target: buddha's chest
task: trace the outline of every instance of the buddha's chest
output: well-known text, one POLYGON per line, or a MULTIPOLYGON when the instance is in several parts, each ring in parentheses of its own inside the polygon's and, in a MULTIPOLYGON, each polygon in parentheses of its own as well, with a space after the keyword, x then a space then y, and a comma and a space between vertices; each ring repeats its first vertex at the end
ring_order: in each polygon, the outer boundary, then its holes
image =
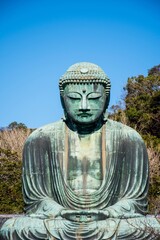
POLYGON ((67 175, 67 184, 78 194, 89 194, 95 191, 101 186, 102 180, 102 163, 101 158, 102 160, 101 151, 102 153, 101 140, 101 135, 102 134, 99 133, 95 134, 91 134, 93 135, 71 137, 70 140, 68 147, 68 152, 67 175))

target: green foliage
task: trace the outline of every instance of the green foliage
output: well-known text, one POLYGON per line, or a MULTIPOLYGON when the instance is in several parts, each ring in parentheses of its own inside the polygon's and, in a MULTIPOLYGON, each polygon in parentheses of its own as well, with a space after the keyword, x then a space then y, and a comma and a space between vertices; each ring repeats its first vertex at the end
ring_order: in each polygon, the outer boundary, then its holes
MULTIPOLYGON (((150 134, 158 138, 160 138, 160 130, 159 132, 160 126, 160 75, 156 74, 151 75, 151 74, 146 77, 145 77, 141 75, 137 77, 135 77, 129 78, 126 86, 125 89, 127 93, 125 98, 126 108, 125 112, 127 117, 129 121, 130 126, 137 129, 144 135, 150 134)), ((152 72, 151 69, 150 72, 152 72)))
POLYGON ((156 149, 154 150, 160 152, 160 138, 157 137, 150 134, 145 134, 147 135, 142 134, 142 136, 144 140, 147 147, 153 147, 153 149, 156 149))
POLYGON ((0 148, 0 196, 1 202, 0 207, 0 211, 2 214, 7 213, 19 213, 23 212, 23 203, 21 185, 21 167, 22 163, 18 158, 18 156, 16 152, 12 152, 9 150, 0 148))
POLYGON ((150 165, 150 178, 149 201, 150 202, 149 207, 150 213, 154 213, 155 209, 158 209, 159 214, 160 212, 160 161, 159 156, 160 150, 160 64, 155 66, 148 71, 148 77, 141 76, 128 78, 127 86, 124 88, 125 92, 125 98, 123 99, 126 107, 122 109, 121 104, 111 107, 111 111, 110 118, 114 120, 119 121, 128 125, 137 130, 142 136, 148 148, 149 153, 151 149, 153 154, 149 155, 150 165))
POLYGON ((155 75, 160 76, 160 64, 156 66, 155 66, 152 68, 148 70, 148 75, 155 75))
POLYGON ((159 195, 160 195, 160 176, 155 176, 152 178, 152 182, 150 183, 149 194, 155 197, 159 195))
POLYGON ((0 197, 1 201, 0 208, 0 213, 4 214, 4 213, 8 214, 19 213, 23 212, 23 206, 22 187, 21 178, 22 170, 21 172, 22 164, 22 150, 26 139, 34 129, 29 129, 22 123, 12 122, 7 128, 1 129, 0 134, 0 197))

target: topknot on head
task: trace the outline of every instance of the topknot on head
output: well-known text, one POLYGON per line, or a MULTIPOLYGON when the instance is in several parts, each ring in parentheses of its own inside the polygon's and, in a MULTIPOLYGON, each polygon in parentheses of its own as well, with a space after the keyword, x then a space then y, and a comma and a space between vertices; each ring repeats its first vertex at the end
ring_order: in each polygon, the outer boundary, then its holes
POLYGON ((103 70, 97 65, 92 63, 86 62, 79 62, 81 63, 77 63, 70 66, 66 72, 60 79, 59 83, 60 93, 62 94, 64 90, 65 85, 69 83, 92 83, 100 83, 104 85, 106 93, 106 95, 109 95, 110 91, 111 84, 109 79, 103 70))

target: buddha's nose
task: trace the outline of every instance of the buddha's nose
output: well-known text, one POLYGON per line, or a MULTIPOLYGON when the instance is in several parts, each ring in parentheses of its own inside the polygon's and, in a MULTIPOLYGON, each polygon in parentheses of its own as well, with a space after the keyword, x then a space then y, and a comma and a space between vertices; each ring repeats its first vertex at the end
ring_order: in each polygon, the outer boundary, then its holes
POLYGON ((89 104, 87 99, 86 96, 83 96, 82 101, 81 99, 80 109, 78 110, 83 111, 90 111, 89 104))

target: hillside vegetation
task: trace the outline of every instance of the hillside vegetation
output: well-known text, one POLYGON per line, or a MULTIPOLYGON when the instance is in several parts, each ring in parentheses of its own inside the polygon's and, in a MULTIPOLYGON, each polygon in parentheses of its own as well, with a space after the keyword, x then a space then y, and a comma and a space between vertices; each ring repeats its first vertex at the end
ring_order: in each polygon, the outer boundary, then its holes
MULTIPOLYGON (((148 71, 148 75, 146 78, 142 75, 135 77, 128 78, 127 84, 124 88, 124 97, 117 106, 112 106, 110 112, 109 117, 114 120, 119 121, 130 126, 138 131, 143 138, 146 144, 149 157, 150 167, 150 178, 149 201, 149 212, 152 213, 160 214, 160 130, 160 65, 158 65, 148 71)), ((23 202, 21 190, 21 176, 22 156, 22 152, 25 140, 33 130, 28 128, 22 123, 13 122, 6 128, 0 129, 0 200, 1 198, 0 211, 1 214, 8 213, 19 213, 23 212, 23 202)))
POLYGON ((23 212, 23 206, 22 189, 21 185, 22 163, 22 154, 24 143, 26 139, 32 131, 32 130, 27 128, 24 124, 13 122, 6 129, 2 129, 0 132, 0 197, 1 201, 0 208, 0 213, 19 213, 23 212))
POLYGON ((119 121, 125 124, 130 126, 140 133, 144 140, 147 147, 150 165, 150 177, 149 200, 149 209, 151 213, 160 213, 160 64, 148 70, 148 74, 147 78, 142 75, 135 77, 128 78, 127 84, 124 88, 124 97, 120 100, 118 104, 111 107, 111 112, 109 117, 114 120, 119 121))

